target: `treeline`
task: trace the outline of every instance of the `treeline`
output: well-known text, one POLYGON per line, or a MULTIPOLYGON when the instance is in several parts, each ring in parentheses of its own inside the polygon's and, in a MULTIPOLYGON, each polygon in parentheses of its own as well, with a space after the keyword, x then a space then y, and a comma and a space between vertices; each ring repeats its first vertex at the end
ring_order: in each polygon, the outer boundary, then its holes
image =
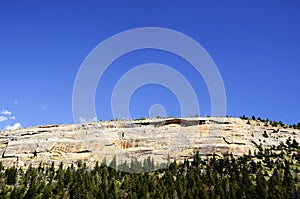
POLYGON ((240 118, 244 120, 249 120, 247 121, 251 120, 258 121, 265 123, 265 126, 269 126, 269 125, 273 127, 291 128, 296 129, 300 129, 300 122, 299 122, 296 124, 289 124, 291 125, 285 124, 281 121, 276 121, 274 119, 274 121, 267 119, 269 118, 265 119, 260 118, 262 117, 257 117, 257 119, 254 115, 250 118, 244 115, 240 117, 240 118))
MULTIPOLYGON (((145 173, 128 173, 117 170, 107 166, 105 161, 100 164, 97 163, 93 169, 88 168, 84 163, 80 162, 65 168, 62 163, 57 169, 52 163, 52 166, 44 166, 41 164, 36 168, 30 167, 26 169, 13 167, 4 168, 0 162, 0 198, 32 199, 33 198, 76 198, 80 199, 87 198, 208 198, 226 198, 230 199, 249 198, 300 198, 299 175, 300 158, 298 152, 299 148, 299 144, 289 140, 285 143, 271 149, 262 149, 260 146, 257 153, 244 155, 238 159, 231 154, 225 154, 221 157, 217 156, 202 158, 196 153, 192 161, 186 160, 180 164, 175 161, 170 164, 167 168, 145 173)), ((138 169, 146 164, 153 167, 153 162, 148 158, 143 164, 136 161, 131 162, 130 166, 138 169)))

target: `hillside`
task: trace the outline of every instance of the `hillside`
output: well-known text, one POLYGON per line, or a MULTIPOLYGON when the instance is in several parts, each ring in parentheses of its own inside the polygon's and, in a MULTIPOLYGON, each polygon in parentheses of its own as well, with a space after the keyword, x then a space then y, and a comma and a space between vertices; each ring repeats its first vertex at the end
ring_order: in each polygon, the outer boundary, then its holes
POLYGON ((240 156, 249 152, 249 149, 253 153, 258 150, 258 147, 267 148, 273 146, 277 146, 289 139, 300 142, 300 131, 295 129, 276 127, 272 126, 260 121, 250 120, 243 120, 239 118, 223 117, 194 117, 192 118, 181 118, 153 119, 129 121, 109 121, 79 124, 40 126, 8 131, 0 131, 0 152, 2 155, 0 159, 4 166, 15 166, 23 167, 31 165, 36 166, 42 162, 47 165, 64 163, 64 165, 70 165, 80 160, 84 162, 88 165, 94 165, 96 161, 100 162, 105 158, 109 163, 115 156, 117 162, 120 163, 125 161, 129 162, 133 158, 140 160, 145 159, 150 156, 158 163, 163 163, 172 160, 181 161, 187 158, 191 158, 198 151, 201 157, 213 154, 220 155, 226 152, 229 152, 236 156, 240 156))

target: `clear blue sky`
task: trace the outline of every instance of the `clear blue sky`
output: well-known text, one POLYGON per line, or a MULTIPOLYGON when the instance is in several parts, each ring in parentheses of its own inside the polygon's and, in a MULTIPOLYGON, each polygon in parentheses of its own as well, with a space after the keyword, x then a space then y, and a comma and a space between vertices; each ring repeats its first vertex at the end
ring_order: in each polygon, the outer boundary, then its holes
MULTIPOLYGON (((72 123, 72 90, 77 71, 87 54, 102 41, 119 32, 134 28, 151 26, 169 28, 184 33, 199 42, 215 61, 223 78, 227 96, 227 116, 255 115, 274 120, 281 120, 286 123, 295 123, 300 121, 300 94, 299 90, 300 80, 300 1, 252 1, 160 1, 156 0, 84 1, 14 1, 2 0, 0 4, 0 110, 0 129, 19 123, 25 127, 34 125, 58 123, 72 123)), ((210 101, 207 89, 201 78, 193 75, 193 70, 182 60, 172 54, 155 50, 144 51, 131 53, 118 59, 106 72, 99 84, 96 95, 97 115, 99 119, 111 119, 109 96, 114 85, 123 72, 139 64, 154 62, 170 65, 186 76, 198 90, 201 115, 210 115, 210 101)), ((170 91, 161 87, 152 85, 141 88, 134 95, 130 106, 134 118, 147 115, 150 104, 160 103, 164 105, 170 115, 178 115, 178 103, 170 91)))

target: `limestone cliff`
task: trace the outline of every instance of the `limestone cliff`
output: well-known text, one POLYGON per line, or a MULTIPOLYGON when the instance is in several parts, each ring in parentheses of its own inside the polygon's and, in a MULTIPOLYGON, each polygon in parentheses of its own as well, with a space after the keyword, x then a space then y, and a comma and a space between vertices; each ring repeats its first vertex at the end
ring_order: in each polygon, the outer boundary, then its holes
POLYGON ((0 160, 6 166, 10 166, 15 165, 20 166, 37 165, 41 162, 47 164, 58 163, 62 162, 67 165, 75 162, 81 160, 89 164, 94 164, 96 160, 100 162, 105 158, 109 161, 115 156, 118 162, 130 161, 131 158, 143 159, 151 155, 157 163, 166 161, 168 157, 178 161, 191 156, 198 151, 201 155, 218 154, 226 152, 231 152, 235 155, 241 155, 250 151, 255 151, 260 144, 264 147, 276 146, 285 141, 290 137, 300 143, 299 130, 274 127, 264 125, 264 123, 257 121, 251 121, 251 124, 247 124, 247 121, 239 118, 221 117, 197 117, 177 119, 173 118, 163 119, 154 119, 131 121, 112 121, 78 124, 40 126, 8 131, 0 131, 0 152, 1 156, 0 160))

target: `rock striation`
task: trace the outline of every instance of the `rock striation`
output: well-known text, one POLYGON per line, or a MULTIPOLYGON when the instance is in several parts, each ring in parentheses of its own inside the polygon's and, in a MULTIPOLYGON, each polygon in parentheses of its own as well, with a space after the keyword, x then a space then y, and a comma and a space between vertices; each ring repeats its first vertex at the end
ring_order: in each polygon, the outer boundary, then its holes
POLYGON ((58 164, 62 162, 67 166, 80 160, 85 162, 89 165, 93 165, 96 161, 101 162, 105 157, 109 163, 115 156, 118 163, 128 161, 129 163, 132 158, 142 160, 150 156, 158 163, 166 162, 169 159, 175 159, 178 161, 191 157, 196 152, 203 156, 214 154, 218 155, 226 152, 230 152, 237 156, 258 150, 258 146, 267 147, 276 146, 290 138, 300 142, 299 130, 286 128, 272 127, 258 121, 252 121, 247 125, 247 120, 243 120, 239 118, 223 117, 194 117, 192 118, 181 118, 153 119, 130 121, 110 121, 80 124, 58 125, 47 125, 7 131, 0 131, 0 160, 4 166, 14 166, 25 167, 30 165, 37 166, 42 162, 49 165, 53 163, 58 164))

